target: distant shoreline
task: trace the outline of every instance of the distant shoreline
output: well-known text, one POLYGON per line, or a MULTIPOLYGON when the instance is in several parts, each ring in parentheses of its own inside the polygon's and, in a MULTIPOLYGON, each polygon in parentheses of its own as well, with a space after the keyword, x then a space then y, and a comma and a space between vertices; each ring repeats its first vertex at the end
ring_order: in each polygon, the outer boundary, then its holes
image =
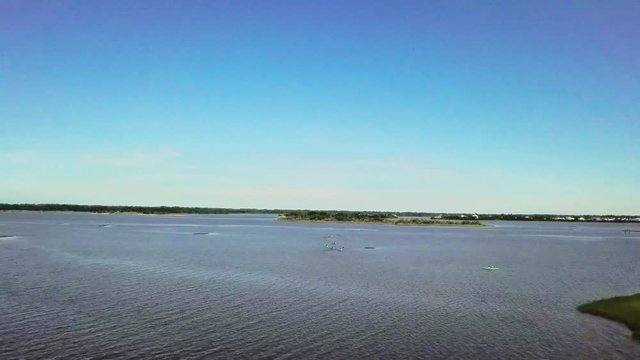
POLYGON ((60 210, 0 210, 0 213, 40 213, 63 214, 82 214, 105 215, 105 216, 112 215, 133 215, 156 216, 163 216, 167 215, 172 216, 180 216, 195 215, 197 214, 183 213, 153 213, 131 212, 104 212, 90 211, 60 210))
POLYGON ((640 224, 640 215, 568 215, 546 214, 493 214, 459 213, 415 212, 370 211, 306 210, 268 209, 246 208, 219 208, 197 207, 163 206, 120 206, 64 204, 16 204, 0 203, 0 212, 22 211, 72 213, 79 212, 101 214, 174 215, 230 215, 253 214, 270 214, 274 215, 293 214, 304 214, 315 211, 331 214, 345 214, 349 217, 359 214, 367 214, 387 218, 424 218, 436 221, 537 221, 562 222, 607 223, 619 223, 640 224))
POLYGON ((337 220, 307 220, 291 219, 284 217, 278 217, 277 221, 288 222, 317 223, 335 223, 358 224, 378 224, 400 226, 424 226, 457 227, 463 226, 466 227, 483 227, 488 225, 480 223, 464 223, 442 222, 408 223, 388 221, 355 221, 345 220, 341 221, 337 220))
POLYGON ((362 212, 338 212, 316 211, 307 211, 303 212, 288 212, 278 216, 278 221, 309 222, 330 222, 360 224, 378 224, 408 226, 484 226, 481 222, 475 219, 465 220, 438 220, 425 217, 399 217, 396 215, 362 212))

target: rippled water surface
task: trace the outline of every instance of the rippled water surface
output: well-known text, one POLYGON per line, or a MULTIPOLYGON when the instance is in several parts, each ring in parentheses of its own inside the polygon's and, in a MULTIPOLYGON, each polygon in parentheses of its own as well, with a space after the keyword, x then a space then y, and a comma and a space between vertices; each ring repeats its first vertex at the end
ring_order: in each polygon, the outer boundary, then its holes
POLYGON ((0 213, 0 358, 294 358, 415 358, 496 359, 500 358, 595 359, 640 359, 640 343, 634 342, 625 326, 576 312, 576 305, 591 299, 640 291, 640 235, 621 231, 638 225, 497 222, 483 228, 419 227, 317 223, 281 223, 272 216, 157 216, 25 213, 0 213), (337 239, 346 248, 342 252, 325 249, 326 238, 337 239), (490 264, 501 268, 491 273, 481 269, 490 264))

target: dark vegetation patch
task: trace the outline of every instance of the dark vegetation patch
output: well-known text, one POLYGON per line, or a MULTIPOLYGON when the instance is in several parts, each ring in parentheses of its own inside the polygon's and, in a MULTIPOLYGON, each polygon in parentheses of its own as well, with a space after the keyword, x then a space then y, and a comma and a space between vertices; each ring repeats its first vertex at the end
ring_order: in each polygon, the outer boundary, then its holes
POLYGON ((633 338, 640 340, 640 293, 632 295, 615 297, 591 302, 578 306, 577 310, 584 313, 598 316, 625 324, 633 333, 633 338))
POLYGON ((279 220, 290 221, 315 221, 338 222, 369 223, 381 223, 393 225, 483 225, 477 220, 451 220, 435 219, 424 217, 403 218, 393 213, 375 212, 358 212, 336 211, 297 211, 293 212, 285 212, 279 216, 279 220))

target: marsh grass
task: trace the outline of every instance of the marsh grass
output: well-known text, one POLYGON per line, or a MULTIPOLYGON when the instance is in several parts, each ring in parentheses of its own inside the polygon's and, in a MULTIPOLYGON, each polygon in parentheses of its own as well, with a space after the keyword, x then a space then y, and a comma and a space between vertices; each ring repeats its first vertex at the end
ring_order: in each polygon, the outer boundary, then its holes
POLYGON ((615 297, 591 302, 578 306, 577 310, 581 312, 602 317, 611 320, 623 323, 632 330, 634 338, 640 340, 640 293, 632 295, 615 297))

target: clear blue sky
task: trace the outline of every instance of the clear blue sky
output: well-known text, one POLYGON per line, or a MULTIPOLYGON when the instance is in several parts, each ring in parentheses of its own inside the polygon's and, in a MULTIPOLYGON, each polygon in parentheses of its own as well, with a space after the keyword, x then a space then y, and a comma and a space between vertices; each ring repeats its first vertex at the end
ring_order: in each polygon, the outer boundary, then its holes
POLYGON ((43 1, 0 1, 0 202, 42 202, 230 207, 445 211, 640 214, 640 1, 43 1))

